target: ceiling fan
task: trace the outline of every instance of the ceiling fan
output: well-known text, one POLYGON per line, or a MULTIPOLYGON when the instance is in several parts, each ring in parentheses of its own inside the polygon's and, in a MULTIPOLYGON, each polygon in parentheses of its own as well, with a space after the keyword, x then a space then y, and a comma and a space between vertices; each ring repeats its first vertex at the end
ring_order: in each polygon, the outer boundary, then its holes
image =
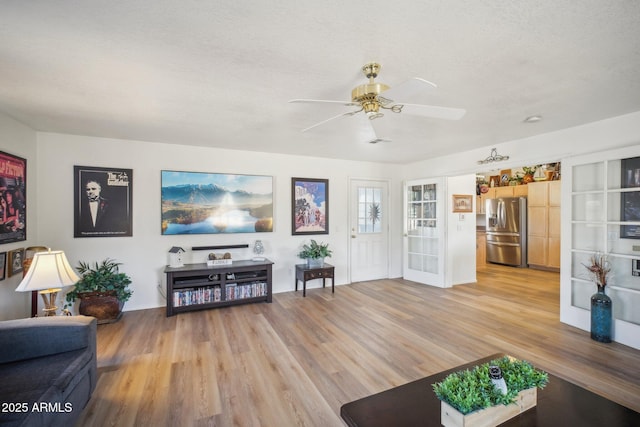
MULTIPOLYGON (((374 81, 380 71, 381 65, 375 62, 369 62, 362 67, 362 71, 369 80, 367 84, 359 85, 352 90, 351 101, 321 100, 313 99, 294 99, 288 102, 293 103, 327 103, 340 104, 347 107, 356 107, 357 109, 336 115, 313 125, 302 130, 304 132, 341 117, 353 116, 361 112, 371 120, 383 117, 386 110, 396 113, 404 113, 426 117, 450 120, 458 120, 463 117, 466 112, 464 109, 402 102, 402 100, 419 93, 434 89, 438 85, 420 78, 413 78, 391 88, 385 84, 374 81)), ((384 141, 376 136, 372 126, 370 125, 372 137, 367 138, 368 142, 375 143, 384 141)))

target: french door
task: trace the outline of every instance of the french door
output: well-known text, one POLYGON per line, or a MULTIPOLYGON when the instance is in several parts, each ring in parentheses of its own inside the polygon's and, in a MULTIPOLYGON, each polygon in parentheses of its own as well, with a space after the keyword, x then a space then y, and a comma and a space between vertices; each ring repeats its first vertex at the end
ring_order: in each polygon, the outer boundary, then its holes
POLYGON ((403 275, 405 279, 434 286, 445 287, 444 261, 445 255, 445 241, 444 178, 437 178, 412 181, 408 181, 405 186, 404 207, 404 217, 405 221, 404 230, 403 275))

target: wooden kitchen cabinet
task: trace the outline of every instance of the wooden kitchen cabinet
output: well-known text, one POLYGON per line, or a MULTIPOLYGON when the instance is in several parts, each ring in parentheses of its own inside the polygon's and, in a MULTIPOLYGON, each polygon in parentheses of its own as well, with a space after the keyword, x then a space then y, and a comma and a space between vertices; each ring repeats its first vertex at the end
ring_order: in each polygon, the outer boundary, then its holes
POLYGON ((476 253, 476 268, 479 269, 486 267, 486 232, 477 232, 476 235, 477 250, 476 253))
POLYGON ((560 181, 543 181, 543 182, 528 183, 528 263, 530 267, 555 270, 559 271, 560 261, 560 181))
POLYGON ((504 187, 499 187, 495 188, 495 198, 509 197, 513 197, 513 187, 509 186, 502 186, 504 187))
POLYGON ((513 196, 516 197, 527 197, 528 195, 528 186, 526 185, 519 185, 511 187, 513 188, 513 196))
POLYGON ((485 200, 490 199, 505 197, 527 197, 528 190, 526 185, 519 185, 515 186, 506 186, 490 188, 487 193, 483 193, 476 198, 476 214, 486 214, 485 205, 485 200))
POLYGON ((524 196, 526 197, 528 192, 527 185, 519 185, 517 186, 506 186, 490 188, 487 193, 483 193, 480 197, 484 200, 504 197, 519 197, 524 196))

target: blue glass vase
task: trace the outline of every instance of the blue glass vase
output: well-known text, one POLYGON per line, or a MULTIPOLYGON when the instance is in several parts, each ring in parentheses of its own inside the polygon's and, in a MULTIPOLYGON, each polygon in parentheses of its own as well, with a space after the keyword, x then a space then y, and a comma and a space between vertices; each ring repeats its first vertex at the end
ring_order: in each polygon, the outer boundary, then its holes
POLYGON ((610 297, 606 295, 603 286, 598 285, 598 292, 591 297, 591 338, 597 341, 607 343, 611 342, 612 310, 612 301, 610 297))

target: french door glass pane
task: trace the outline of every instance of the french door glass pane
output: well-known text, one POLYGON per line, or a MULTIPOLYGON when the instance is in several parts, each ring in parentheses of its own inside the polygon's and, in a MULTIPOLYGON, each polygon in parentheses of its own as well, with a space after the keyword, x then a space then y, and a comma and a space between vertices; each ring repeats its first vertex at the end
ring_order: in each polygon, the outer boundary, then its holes
POLYGON ((603 190, 604 164, 601 162, 574 166, 573 171, 573 185, 572 192, 593 191, 599 191, 603 190))
POLYGON ((438 272, 439 241, 436 227, 437 223, 437 184, 426 184, 422 185, 413 185, 408 187, 407 201, 408 199, 407 214, 408 264, 410 269, 437 274, 438 272))
POLYGON ((571 283, 572 289, 572 293, 571 297, 572 305, 573 306, 585 309, 590 309, 590 300, 591 296, 595 293, 595 286, 593 283, 574 280, 573 279, 571 283))
POLYGON ((603 251, 602 242, 602 235, 605 224, 578 223, 574 223, 572 226, 572 246, 574 249, 588 251, 603 251))
POLYGON ((574 194, 573 199, 572 220, 577 221, 602 222, 604 219, 604 213, 605 209, 604 202, 604 194, 600 192, 599 193, 574 194))
POLYGON ((425 256, 424 259, 424 267, 423 271, 435 274, 439 273, 438 272, 438 260, 437 256, 425 256))

